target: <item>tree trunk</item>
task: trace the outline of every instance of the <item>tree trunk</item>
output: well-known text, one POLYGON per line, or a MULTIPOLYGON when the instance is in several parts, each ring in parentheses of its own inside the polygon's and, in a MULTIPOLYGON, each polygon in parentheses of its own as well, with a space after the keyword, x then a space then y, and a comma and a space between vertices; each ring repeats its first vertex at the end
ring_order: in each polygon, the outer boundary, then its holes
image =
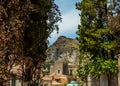
POLYGON ((27 82, 28 82, 28 86, 32 86, 31 83, 32 79, 31 68, 27 69, 26 68, 24 75, 25 73, 24 77, 25 75, 24 81, 27 82))
POLYGON ((92 86, 100 86, 100 78, 96 79, 97 78, 92 77, 92 86))
POLYGON ((0 86, 3 86, 3 81, 4 80, 0 79, 0 86))
POLYGON ((118 63, 118 86, 120 86, 120 56, 119 54, 118 63))
POLYGON ((107 74, 101 74, 100 79, 100 86, 110 86, 108 85, 109 81, 108 83, 108 78, 107 74))

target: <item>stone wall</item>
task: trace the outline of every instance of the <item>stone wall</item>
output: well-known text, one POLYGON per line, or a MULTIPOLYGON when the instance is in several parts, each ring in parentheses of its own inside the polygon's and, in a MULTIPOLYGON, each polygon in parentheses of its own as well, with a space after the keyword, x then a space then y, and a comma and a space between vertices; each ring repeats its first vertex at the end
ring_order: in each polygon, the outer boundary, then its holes
POLYGON ((112 76, 108 78, 108 75, 104 74, 101 74, 99 79, 96 79, 89 75, 88 76, 86 84, 83 86, 119 86, 118 83, 118 78, 117 74, 113 74, 109 76, 112 76))
POLYGON ((57 61, 53 64, 50 66, 50 74, 57 73, 57 75, 59 71, 59 74, 62 74, 63 68, 63 62, 60 60, 57 61))

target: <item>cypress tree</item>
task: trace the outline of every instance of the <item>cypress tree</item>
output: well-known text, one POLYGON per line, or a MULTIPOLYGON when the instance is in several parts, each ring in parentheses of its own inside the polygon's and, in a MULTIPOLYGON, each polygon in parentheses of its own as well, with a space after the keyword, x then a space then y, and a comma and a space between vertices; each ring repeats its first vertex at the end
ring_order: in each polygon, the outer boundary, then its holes
POLYGON ((79 60, 80 58, 80 63, 78 71, 78 75, 80 76, 84 76, 81 78, 86 78, 88 74, 92 74, 95 77, 99 77, 100 75, 100 74, 104 73, 108 75, 108 79, 109 78, 111 73, 113 74, 113 73, 117 72, 117 68, 116 64, 117 64, 116 60, 114 60, 115 55, 114 51, 116 48, 118 43, 115 37, 115 33, 113 29, 108 26, 109 18, 110 18, 108 14, 109 14, 110 9, 108 9, 108 1, 106 0, 82 0, 81 2, 76 4, 77 9, 81 11, 80 15, 81 19, 81 22, 79 26, 78 25, 78 30, 77 34, 80 36, 78 37, 79 43, 79 51, 82 52, 83 56, 80 53, 79 60), (89 59, 88 62, 83 64, 83 60, 86 60, 89 59), (111 68, 110 70, 108 66, 111 66, 111 68), (107 64, 107 66, 105 65, 103 64, 107 64), (112 69, 114 70, 111 70, 112 69))

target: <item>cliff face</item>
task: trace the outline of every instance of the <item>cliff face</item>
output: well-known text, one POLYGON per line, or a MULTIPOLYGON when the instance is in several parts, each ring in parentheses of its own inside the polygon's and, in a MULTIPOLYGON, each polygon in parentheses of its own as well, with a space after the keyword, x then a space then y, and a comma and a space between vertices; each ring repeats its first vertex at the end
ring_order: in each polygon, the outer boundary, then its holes
POLYGON ((78 41, 74 39, 67 38, 63 36, 60 36, 53 45, 50 46, 47 50, 47 60, 51 60, 55 61, 59 59, 63 59, 62 60, 74 63, 76 63, 77 60, 78 62, 78 56, 77 58, 78 54, 78 49, 77 51, 78 45, 78 41))

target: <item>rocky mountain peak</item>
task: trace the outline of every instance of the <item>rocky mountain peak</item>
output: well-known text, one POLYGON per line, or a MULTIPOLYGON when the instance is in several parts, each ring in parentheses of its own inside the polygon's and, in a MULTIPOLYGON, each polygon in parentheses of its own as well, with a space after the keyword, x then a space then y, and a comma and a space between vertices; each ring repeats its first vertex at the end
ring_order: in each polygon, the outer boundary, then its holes
POLYGON ((64 36, 62 36, 58 37, 58 39, 54 42, 56 43, 52 43, 54 44, 50 46, 47 50, 47 60, 53 60, 54 61, 59 59, 66 60, 70 62, 75 62, 77 60, 78 50, 77 49, 78 45, 78 41, 75 39, 68 38, 64 36))

